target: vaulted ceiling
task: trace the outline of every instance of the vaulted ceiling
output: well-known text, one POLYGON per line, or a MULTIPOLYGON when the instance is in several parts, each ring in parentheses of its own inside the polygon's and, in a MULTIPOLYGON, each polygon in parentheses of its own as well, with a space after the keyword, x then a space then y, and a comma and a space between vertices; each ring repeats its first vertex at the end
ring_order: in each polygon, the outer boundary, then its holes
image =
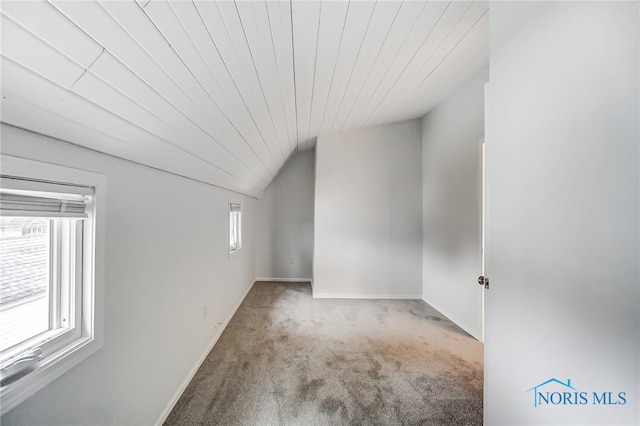
POLYGON ((1 60, 2 122, 62 139, 82 146, 249 195, 258 197, 293 152, 311 148, 317 135, 419 117, 488 64, 488 2, 484 1, 281 1, 138 1, 1 1, 1 60))

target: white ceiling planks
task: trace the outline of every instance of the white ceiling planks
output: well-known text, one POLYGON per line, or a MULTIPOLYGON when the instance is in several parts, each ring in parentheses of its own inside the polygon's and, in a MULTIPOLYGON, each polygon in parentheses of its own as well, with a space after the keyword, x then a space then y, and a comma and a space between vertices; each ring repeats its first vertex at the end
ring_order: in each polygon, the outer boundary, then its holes
POLYGON ((321 129, 322 132, 329 132, 336 131, 335 123, 339 109, 342 105, 345 93, 348 89, 353 75, 353 71, 356 66, 363 43, 369 29, 373 13, 374 13, 377 3, 373 2, 351 2, 348 11, 341 44, 339 48, 339 52, 335 66, 335 74, 327 103, 325 107, 327 111, 321 129))
MULTIPOLYGON (((3 119, 22 127, 33 129, 38 132, 62 138, 60 131, 66 127, 54 125, 53 116, 61 117, 72 116, 76 119, 69 121, 84 120, 83 124, 88 128, 93 128, 96 119, 105 119, 110 124, 118 125, 116 118, 109 115, 104 116, 95 106, 61 87, 24 68, 3 56, 2 60, 3 96, 3 119), (57 129, 56 133, 49 133, 48 130, 53 128, 57 129), (45 116, 51 117, 51 120, 39 120, 45 116), (27 112, 21 115, 20 111, 27 112)), ((109 133, 103 141, 109 143, 110 148, 122 150, 132 149, 136 146, 109 133)), ((92 146, 95 142, 92 138, 86 142, 89 147, 98 148, 100 144, 92 146)))
MULTIPOLYGON (((310 114, 308 134, 315 136, 321 133, 327 110, 328 100, 332 92, 337 60, 343 37, 343 33, 350 4, 346 2, 337 2, 328 7, 324 7, 320 10, 319 25, 317 36, 318 43, 322 40, 320 48, 316 50, 314 43, 316 72, 314 74, 313 102, 310 107, 310 114)), ((310 35, 314 34, 310 30, 310 35)))
POLYGON ((16 41, 15 43, 7 44, 3 50, 3 55, 28 69, 32 70, 64 87, 71 87, 75 81, 82 76, 85 70, 84 68, 71 61, 64 55, 57 51, 27 30, 3 14, 0 24, 2 26, 3 36, 16 41))
POLYGON ((258 129, 247 112, 247 108, 241 97, 220 53, 207 28, 197 7, 192 2, 179 2, 169 4, 192 41, 193 47, 204 62, 207 70, 204 80, 211 91, 213 99, 217 106, 230 122, 245 144, 239 148, 249 149, 264 168, 272 175, 277 171, 278 167, 276 163, 271 164, 266 160, 270 155, 260 136, 258 129))
POLYGON ((277 75, 277 81, 279 88, 278 94, 282 107, 288 136, 289 152, 294 152, 297 147, 296 120, 296 111, 293 57, 292 28, 291 13, 291 3, 284 1, 267 1, 265 4, 268 12, 267 17, 268 22, 271 33, 271 40, 275 54, 275 64, 277 75))
POLYGON ((244 106, 249 119, 255 128, 252 139, 258 143, 260 155, 275 173, 282 163, 275 132, 269 118, 269 114, 251 58, 244 33, 238 19, 237 11, 233 3, 219 3, 204 1, 194 3, 211 37, 236 90, 240 100, 244 106), (224 5, 225 12, 220 8, 224 5))
POLYGON ((253 174, 268 182, 267 170, 258 168, 258 156, 247 156, 246 146, 241 137, 204 87, 195 72, 202 71, 191 63, 199 57, 185 47, 192 45, 167 3, 149 3, 146 8, 157 11, 151 16, 151 11, 143 10, 130 2, 105 2, 104 7, 108 14, 148 53, 156 64, 156 73, 165 73, 172 81, 158 87, 161 93, 176 92, 181 97, 178 110, 165 120, 171 122, 184 123, 183 118, 188 117, 192 124, 177 126, 188 131, 192 138, 185 138, 179 134, 163 135, 163 138, 180 145, 202 157, 206 162, 211 162, 215 159, 224 159, 226 170, 238 177, 253 174), (165 25, 171 29, 165 33, 173 35, 169 43, 157 29, 165 25), (174 46, 182 46, 180 51, 184 57, 190 54, 190 68, 174 46), (185 68, 191 72, 185 73, 185 68))
POLYGON ((430 37, 434 28, 439 22, 446 12, 452 8, 458 8, 465 7, 466 3, 454 2, 428 2, 413 22, 402 43, 403 48, 398 50, 387 70, 373 94, 361 117, 361 125, 366 126, 370 125, 372 116, 381 106, 396 86, 397 82, 402 76, 407 67, 415 58, 420 49, 430 37))
POLYGON ((295 51, 294 74, 296 87, 295 98, 297 133, 297 141, 301 144, 302 149, 306 149, 309 143, 310 136, 310 121, 313 99, 315 92, 315 80, 317 67, 319 22, 321 13, 322 3, 315 1, 299 2, 292 3, 293 40, 293 47, 295 51))
MULTIPOLYGON (((75 26, 70 24, 66 18, 45 2, 30 2, 8 1, 1 4, 1 8, 4 17, 10 16, 10 20, 14 20, 56 49, 65 54, 83 68, 87 68, 102 52, 102 47, 87 36, 75 26)), ((10 37, 2 29, 3 50, 13 44, 20 46, 19 42, 5 39, 10 37)))
MULTIPOLYGON (((226 32, 224 39, 228 45, 223 53, 224 61, 231 67, 233 65, 232 71, 236 84, 241 90, 246 103, 259 130, 266 147, 276 164, 282 164, 285 158, 278 140, 273 117, 268 104, 260 76, 258 74, 253 55, 245 30, 245 24, 241 21, 236 2, 215 2, 215 6, 221 19, 222 25, 220 29, 226 32)), ((206 5, 211 3, 204 2, 200 4, 206 5)))
POLYGON ((107 139, 102 138, 97 141, 93 139, 87 140, 84 145, 90 148, 103 150, 107 145, 113 155, 126 154, 128 159, 179 174, 183 168, 189 167, 200 176, 214 177, 225 186, 246 191, 250 188, 235 181, 230 174, 212 166, 206 168, 196 156, 189 156, 174 147, 163 144, 161 140, 137 127, 129 125, 121 119, 77 95, 8 60, 3 58, 2 64, 3 92, 3 120, 7 110, 12 123, 20 127, 32 129, 56 137, 61 137, 60 133, 43 132, 40 126, 48 124, 37 119, 41 116, 58 114, 62 117, 74 117, 75 122, 95 129, 104 127, 110 129, 107 139), (12 117, 14 100, 23 109, 31 114, 12 117), (38 108, 42 110, 31 115, 34 109, 28 100, 38 98, 38 108), (207 173, 197 173, 200 169, 207 173))
POLYGON ((287 159, 292 150, 289 140, 289 133, 281 96, 278 71, 276 64, 276 57, 275 44, 273 40, 269 14, 265 2, 245 2, 236 2, 236 10, 241 20, 252 62, 267 109, 270 123, 273 126, 278 147, 277 151, 281 154, 283 162, 287 159))
MULTIPOLYGON (((237 128, 242 124, 236 117, 242 117, 237 111, 237 106, 230 102, 226 94, 188 32, 174 10, 167 2, 151 2, 144 8, 144 12, 151 20, 152 24, 156 26, 165 39, 176 60, 172 62, 176 69, 175 73, 190 76, 180 86, 189 87, 188 93, 196 93, 201 96, 196 100, 199 107, 195 120, 210 138, 214 140, 243 165, 246 171, 254 170, 261 179, 268 182, 272 176, 269 168, 261 160, 255 149, 237 128), (183 73, 186 68, 189 72, 183 73)), ((192 8, 191 20, 192 30, 203 24, 194 14, 196 9, 192 8)), ((115 7, 123 4, 118 2, 106 4, 115 7)), ((121 16, 128 16, 125 11, 121 16)))
POLYGON ((258 197, 293 151, 312 148, 317 135, 417 117, 488 65, 488 1, 272 1, 148 0, 67 2, 58 0, 27 2, 6 0, 1 3, 2 45, 2 121, 130 160, 258 197))
POLYGON ((372 99, 377 93, 390 72, 391 67, 398 63, 398 57, 406 48, 406 40, 427 6, 428 2, 416 2, 404 1, 401 6, 390 30, 386 35, 378 53, 378 58, 366 79, 362 92, 354 102, 348 115, 348 119, 343 128, 349 129, 361 127, 372 104, 372 99))
POLYGON ((484 19, 488 19, 488 2, 463 3, 454 3, 448 7, 419 48, 414 56, 396 82, 397 90, 393 91, 385 102, 381 102, 377 118, 373 117, 374 122, 387 117, 408 99, 415 98, 416 103, 420 103, 421 98, 413 94, 419 93, 425 83, 432 75, 449 57, 453 53, 465 52, 465 56, 469 58, 472 53, 466 51, 464 43, 477 41, 482 35, 477 33, 486 32, 487 25, 477 25, 484 19))
MULTIPOLYGON (((59 37, 51 37, 47 39, 59 46, 52 46, 34 35, 29 43, 3 27, 3 57, 12 59, 17 66, 5 65, 3 69, 3 96, 10 95, 9 103, 5 101, 3 119, 11 114, 10 101, 15 100, 24 108, 39 99, 41 115, 47 111, 55 111, 58 117, 61 112, 83 123, 91 123, 94 128, 105 128, 114 139, 121 141, 136 141, 128 143, 129 149, 116 152, 113 143, 95 146, 94 141, 83 141, 83 145, 103 150, 115 155, 123 155, 127 158, 176 172, 188 164, 196 170, 203 169, 202 158, 157 136, 158 128, 162 133, 164 123, 160 121, 153 122, 154 117, 147 114, 125 96, 81 68, 81 73, 61 82, 56 75, 62 68, 61 63, 68 67, 74 63, 72 58, 66 57, 62 60, 41 62, 52 55, 61 55, 57 50, 73 51, 77 41, 87 39, 85 35, 79 36, 77 28, 72 43, 68 43, 59 37), (146 156, 134 151, 134 147, 146 146, 143 152, 150 151, 146 156), (155 129, 156 134, 147 130, 144 123, 155 129), (177 157, 178 161, 170 161, 171 157, 177 157), (19 57, 11 55, 19 52, 19 57), (49 52, 44 51, 48 45, 49 52), (33 91, 36 86, 41 89, 33 91), (158 162, 154 158, 163 159, 158 162)), ((17 16, 13 19, 34 24, 32 16, 62 17, 47 4, 33 2, 35 13, 20 7, 3 8, 3 20, 11 20, 9 12, 17 16)), ((214 176, 226 186, 247 189, 241 182, 247 179, 239 174, 235 175, 211 162, 206 169, 210 179, 214 176)), ((16 117, 10 123, 72 141, 78 139, 43 131, 41 122, 34 121, 32 117, 16 117)), ((94 43, 100 56, 103 49, 94 43)), ((28 30, 24 29, 20 34, 28 34, 28 30)), ((59 22, 67 22, 64 18, 59 22)), ((52 115, 48 113, 49 121, 52 115)), ((210 150, 210 144, 205 147, 210 150)))
POLYGON ((371 20, 368 24, 367 30, 363 39, 355 66, 353 68, 344 93, 332 129, 342 131, 351 116, 355 102, 361 95, 365 85, 364 84, 373 69, 378 63, 382 49, 397 17, 402 6, 402 2, 377 2, 372 12, 371 20))
MULTIPOLYGON (((417 87, 416 91, 410 94, 401 102, 387 112, 390 121, 394 121, 393 117, 400 117, 421 115, 421 111, 429 111, 454 90, 462 84, 476 77, 477 71, 488 68, 488 59, 478 52, 487 51, 489 47, 489 36, 487 31, 483 31, 477 38, 464 38, 452 53, 446 60, 430 72, 428 78, 423 79, 417 87), (448 77, 454 72, 455 78, 448 77), (416 96, 422 94, 422 97, 416 96)), ((481 21, 488 20, 488 15, 484 15, 481 21)))
MULTIPOLYGON (((153 133, 168 143, 177 146, 242 181, 261 170, 255 167, 255 172, 240 162, 221 141, 227 141, 223 126, 217 125, 224 119, 213 120, 207 112, 211 108, 210 99, 203 95, 193 76, 182 72, 183 66, 176 55, 162 38, 149 19, 135 3, 125 2, 110 2, 104 3, 108 10, 93 2, 84 2, 80 5, 72 2, 57 2, 53 5, 91 36, 123 64, 127 64, 129 69, 141 79, 140 83, 149 82, 164 101, 159 102, 159 98, 148 91, 125 92, 138 95, 135 101, 151 109, 166 121, 180 127, 182 134, 164 131, 167 126, 147 127, 140 123, 141 117, 132 112, 133 106, 124 102, 119 103, 121 112, 128 112, 127 119, 153 133), (183 118, 190 123, 185 126, 183 118)), ((99 95, 98 88, 83 93, 99 95)), ((106 73, 101 76, 111 80, 115 74, 106 73)), ((110 81, 116 87, 122 86, 122 81, 110 81)), ((269 180, 261 177, 262 182, 269 180)), ((109 98, 103 97, 103 102, 109 98)))

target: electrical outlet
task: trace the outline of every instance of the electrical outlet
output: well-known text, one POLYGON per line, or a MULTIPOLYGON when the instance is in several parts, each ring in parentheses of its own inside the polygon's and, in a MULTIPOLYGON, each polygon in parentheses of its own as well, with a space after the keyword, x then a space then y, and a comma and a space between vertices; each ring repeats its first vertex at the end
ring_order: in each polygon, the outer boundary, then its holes
POLYGON ((294 260, 291 256, 289 259, 289 264, 294 264, 294 260))

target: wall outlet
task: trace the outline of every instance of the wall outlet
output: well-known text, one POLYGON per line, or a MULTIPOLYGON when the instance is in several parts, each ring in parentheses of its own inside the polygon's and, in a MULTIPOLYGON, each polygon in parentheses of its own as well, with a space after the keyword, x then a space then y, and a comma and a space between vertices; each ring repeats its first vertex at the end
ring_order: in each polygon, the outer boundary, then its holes
POLYGON ((294 260, 291 256, 289 259, 289 264, 294 264, 294 260))

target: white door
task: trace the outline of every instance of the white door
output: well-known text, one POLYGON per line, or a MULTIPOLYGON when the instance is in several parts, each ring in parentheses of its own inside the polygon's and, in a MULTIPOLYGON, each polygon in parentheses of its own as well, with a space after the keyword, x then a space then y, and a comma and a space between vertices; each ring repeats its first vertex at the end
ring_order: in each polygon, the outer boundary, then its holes
POLYGON ((487 243, 486 274, 490 279, 490 289, 485 291, 485 421, 486 425, 640 424, 640 391, 639 160, 639 3, 613 2, 492 2, 490 76, 486 99, 487 243))

